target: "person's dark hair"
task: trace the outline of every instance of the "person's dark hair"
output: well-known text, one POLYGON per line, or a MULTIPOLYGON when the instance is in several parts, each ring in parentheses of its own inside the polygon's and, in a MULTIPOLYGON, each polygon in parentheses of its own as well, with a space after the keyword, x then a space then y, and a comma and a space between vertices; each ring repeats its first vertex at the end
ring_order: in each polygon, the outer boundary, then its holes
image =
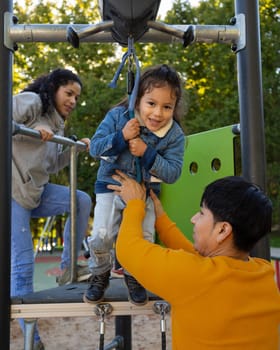
POLYGON ((22 92, 33 92, 39 94, 42 102, 42 113, 44 114, 50 112, 54 109, 55 99, 55 95, 60 86, 66 85, 70 82, 76 82, 82 87, 82 83, 79 77, 74 73, 71 70, 58 68, 54 70, 48 74, 41 75, 27 86, 22 92))
MULTIPOLYGON (((137 106, 139 104, 140 100, 145 93, 150 91, 154 88, 163 87, 167 85, 171 88, 176 98, 176 103, 174 111, 173 118, 180 125, 180 119, 183 112, 182 109, 182 83, 179 74, 171 67, 165 64, 164 64, 151 67, 145 70, 142 74, 140 78, 137 97, 135 105, 137 106)), ((123 105, 128 106, 128 99, 126 98, 120 102, 117 106, 123 105)))
POLYGON ((230 176, 214 181, 206 187, 201 199, 201 206, 203 205, 211 211, 214 217, 215 222, 226 221, 232 225, 233 230, 234 244, 239 250, 249 252, 260 239, 271 231, 272 217, 272 204, 270 200, 259 187, 245 180, 244 178, 236 176, 230 176))

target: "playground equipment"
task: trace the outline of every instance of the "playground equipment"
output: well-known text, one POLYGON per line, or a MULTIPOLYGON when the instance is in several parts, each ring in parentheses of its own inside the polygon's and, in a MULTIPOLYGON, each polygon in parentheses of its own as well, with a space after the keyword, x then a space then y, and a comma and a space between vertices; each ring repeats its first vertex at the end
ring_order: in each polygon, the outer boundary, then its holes
MULTIPOLYGON (((165 323, 164 316, 170 308, 166 302, 151 294, 149 296, 150 302, 143 307, 133 307, 127 300, 127 293, 121 279, 111 279, 109 290, 105 293, 105 304, 101 304, 92 310, 92 306, 83 302, 82 297, 86 284, 76 283, 76 258, 74 249, 71 255, 71 284, 69 285, 32 293, 20 298, 12 298, 11 318, 25 318, 25 350, 31 350, 35 323, 37 318, 49 317, 86 316, 93 316, 93 310, 100 319, 100 350, 104 350, 105 317, 109 315, 116 316, 117 323, 122 323, 124 315, 143 314, 151 314, 156 313, 162 315, 160 320, 162 344, 166 346, 165 329, 165 323)), ((192 231, 189 219, 196 210, 204 187, 207 182, 228 175, 235 175, 236 140, 239 136, 239 125, 231 125, 222 128, 188 136, 184 161, 183 171, 180 179, 173 185, 163 185, 162 192, 162 201, 168 213, 183 231, 190 234, 192 231), (178 211, 178 206, 184 207, 184 211, 178 211), (170 202, 170 198, 177 199, 170 202), (218 147, 222 143, 224 147, 218 147), (202 142, 205 147, 201 148, 202 142)), ((75 141, 62 137, 55 136, 51 141, 65 144, 71 147, 70 177, 71 197, 75 203, 76 179, 76 146, 75 141)), ((121 336, 118 332, 111 344, 123 344, 125 350, 131 346, 130 326, 126 317, 126 330, 121 336)), ((39 132, 13 123, 15 133, 19 133, 35 137, 41 137, 39 132)), ((71 219, 74 225, 71 227, 72 247, 75 246, 76 219, 74 210, 71 210, 71 219)), ((86 147, 83 143, 78 142, 80 147, 86 147)))
POLYGON ((187 136, 187 144, 184 156, 184 162, 181 176, 176 183, 168 185, 162 183, 161 201, 167 213, 188 238, 192 240, 193 226, 189 220, 199 209, 200 199, 206 184, 224 176, 235 175, 239 175, 236 170, 237 160, 240 151, 237 146, 239 139, 239 125, 230 125, 228 126, 187 136), (183 210, 178 210, 178 208, 183 208, 183 210), (221 143, 224 146, 220 147, 221 143))
MULTIPOLYGON (((205 26, 181 25, 169 25, 154 21, 159 1, 132 1, 120 0, 120 6, 115 11, 127 16, 125 8, 129 2, 134 10, 139 3, 143 9, 147 6, 153 9, 150 17, 143 11, 139 27, 144 28, 143 32, 132 33, 143 42, 180 42, 185 46, 195 43, 203 42, 208 43, 214 42, 230 44, 233 51, 237 57, 239 100, 240 110, 240 128, 242 171, 243 176, 265 188, 265 148, 263 119, 261 61, 259 27, 258 0, 235 0, 235 16, 231 21, 231 25, 205 26)), ((0 11, 0 29, 1 56, 0 69, 0 103, 2 115, 0 130, 0 147, 3 151, 0 158, 1 174, 1 182, 4 186, 0 194, 0 231, 6 233, 1 235, 0 248, 0 308, 2 316, 0 320, 1 346, 3 350, 9 349, 10 323, 11 310, 10 305, 10 234, 11 168, 12 102, 12 60, 13 52, 17 42, 50 42, 69 41, 72 45, 77 47, 81 42, 110 42, 117 41, 123 45, 123 32, 118 23, 112 15, 113 1, 103 1, 106 18, 98 25, 43 25, 37 24, 19 25, 12 12, 12 1, 2 0, 0 11)), ((262 240, 256 247, 252 254, 266 258, 270 258, 268 241, 262 240)), ((134 23, 135 17, 124 17, 123 24, 134 23)), ((131 311, 128 306, 124 315, 131 315, 131 311)), ((125 27, 128 35, 130 26, 125 27)), ((11 315, 15 317, 14 310, 11 315)), ((23 312, 19 316, 24 317, 23 312)))

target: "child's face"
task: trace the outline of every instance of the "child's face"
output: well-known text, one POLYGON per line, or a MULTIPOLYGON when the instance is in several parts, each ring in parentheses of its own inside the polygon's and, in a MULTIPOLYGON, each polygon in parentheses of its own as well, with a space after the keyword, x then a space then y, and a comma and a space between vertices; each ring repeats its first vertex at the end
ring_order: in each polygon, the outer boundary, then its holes
POLYGON ((145 125, 150 131, 155 132, 167 125, 173 117, 173 115, 176 103, 176 96, 172 93, 172 89, 167 85, 162 87, 155 87, 151 90, 146 92, 141 99, 138 107, 140 116, 142 120, 145 125))

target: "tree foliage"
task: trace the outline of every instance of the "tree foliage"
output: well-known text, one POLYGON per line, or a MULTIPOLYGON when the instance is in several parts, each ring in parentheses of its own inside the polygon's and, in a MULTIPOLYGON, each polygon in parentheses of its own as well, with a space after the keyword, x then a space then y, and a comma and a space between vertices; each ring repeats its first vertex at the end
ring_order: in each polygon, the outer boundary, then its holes
MULTIPOLYGON (((184 81, 185 99, 185 116, 183 124, 187 134, 194 133, 239 122, 236 57, 227 44, 211 44, 197 43, 184 48, 181 43, 173 42, 169 44, 151 44, 136 43, 136 51, 143 68, 158 63, 170 64, 179 71, 184 81)), ((67 126, 68 135, 75 134, 79 137, 91 136, 109 108, 126 94, 125 74, 121 75, 117 90, 107 87, 120 63, 122 49, 118 44, 96 43, 81 43, 79 50, 75 49, 68 43, 27 43, 19 45, 19 50, 15 53, 14 76, 14 93, 23 88, 27 82, 41 74, 59 66, 70 67, 80 75, 84 85, 81 101, 67 126)), ((275 206, 275 221, 280 222, 279 203, 280 193, 279 186, 280 160, 279 121, 280 99, 280 62, 279 58, 280 46, 279 42, 280 0, 259 0, 262 58, 264 108, 268 177, 268 189, 275 206)), ((101 20, 96 1, 84 0, 68 1, 40 0, 35 2, 31 0, 14 1, 14 12, 20 23, 51 23, 55 24, 70 23, 95 23, 101 20)), ((228 24, 234 14, 234 0, 202 0, 198 7, 191 7, 189 1, 175 0, 173 6, 164 19, 165 23, 174 24, 216 24, 228 24)), ((78 187, 92 194, 93 186, 98 165, 89 155, 80 155, 79 160, 78 187)), ((67 178, 60 175, 62 182, 67 178)))
MULTIPOLYGON (((19 49, 15 52, 14 65, 14 94, 22 89, 31 79, 58 67, 69 68, 78 73, 83 83, 83 92, 77 108, 73 113, 66 129, 66 135, 76 135, 80 138, 85 137, 91 137, 95 131, 97 126, 109 108, 121 98, 125 92, 124 87, 120 85, 119 89, 110 89, 108 85, 119 63, 117 59, 112 59, 116 54, 117 44, 83 43, 78 50, 73 48, 69 43, 25 43, 18 45, 19 49)), ((27 0, 24 4, 15 2, 14 11, 20 23, 41 24, 95 23, 101 20, 97 6, 91 1, 80 1, 70 2, 62 0, 62 2, 41 0, 37 3, 27 0)), ((98 164, 84 152, 79 154, 78 167, 79 173, 77 187, 93 195, 93 184, 95 179, 98 164)), ((68 169, 56 176, 55 180, 59 182, 64 183, 68 181, 68 169)))

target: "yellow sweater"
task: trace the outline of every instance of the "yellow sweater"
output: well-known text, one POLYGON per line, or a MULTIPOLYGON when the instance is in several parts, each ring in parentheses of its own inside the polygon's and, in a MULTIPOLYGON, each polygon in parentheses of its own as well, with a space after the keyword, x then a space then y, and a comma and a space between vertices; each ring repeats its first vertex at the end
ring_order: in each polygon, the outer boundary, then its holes
POLYGON ((173 350, 280 350, 280 295, 274 279, 274 271, 271 264, 265 260, 258 258, 251 258, 247 262, 224 256, 211 257, 203 257, 195 251, 192 244, 165 214, 158 218, 156 224, 156 230, 166 248, 151 243, 143 239, 141 226, 145 213, 145 203, 140 200, 131 200, 125 210, 117 242, 117 256, 121 264, 147 289, 170 303, 171 309, 173 350))

